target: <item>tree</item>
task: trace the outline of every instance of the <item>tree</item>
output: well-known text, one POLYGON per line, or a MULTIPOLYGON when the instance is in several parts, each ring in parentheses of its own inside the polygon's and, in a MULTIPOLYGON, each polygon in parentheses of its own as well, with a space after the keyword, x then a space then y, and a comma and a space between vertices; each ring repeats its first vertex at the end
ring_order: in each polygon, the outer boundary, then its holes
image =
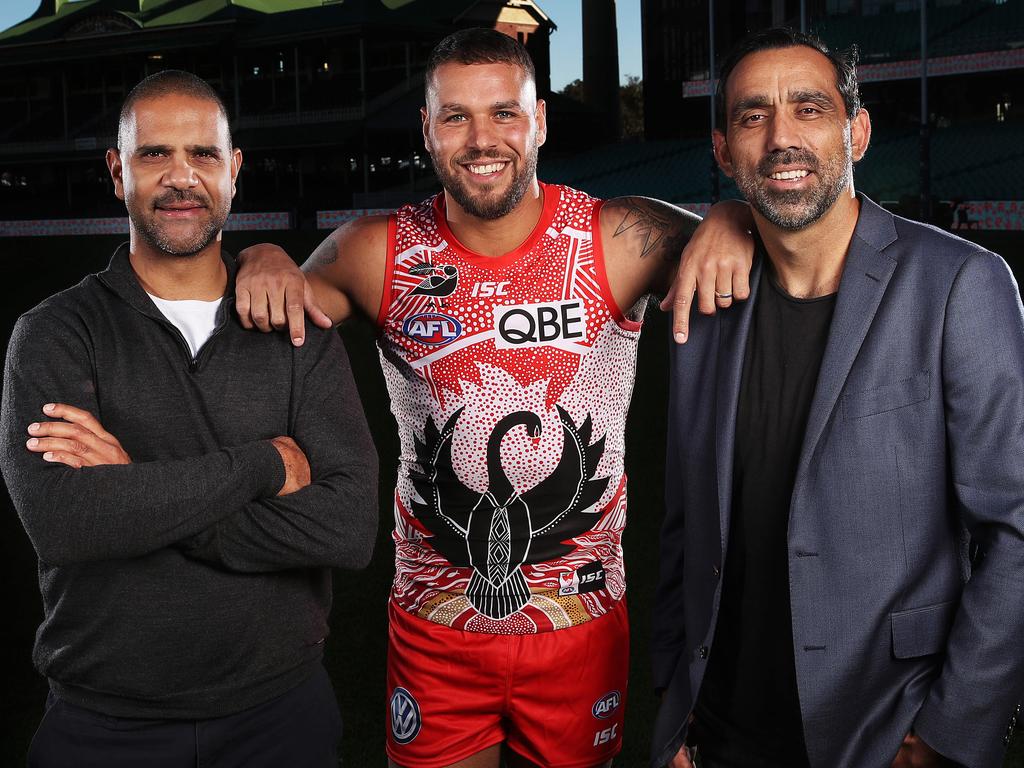
POLYGON ((643 106, 643 83, 640 77, 633 75, 627 75, 626 84, 620 86, 620 109, 622 132, 622 137, 627 139, 642 138, 644 129, 643 106))

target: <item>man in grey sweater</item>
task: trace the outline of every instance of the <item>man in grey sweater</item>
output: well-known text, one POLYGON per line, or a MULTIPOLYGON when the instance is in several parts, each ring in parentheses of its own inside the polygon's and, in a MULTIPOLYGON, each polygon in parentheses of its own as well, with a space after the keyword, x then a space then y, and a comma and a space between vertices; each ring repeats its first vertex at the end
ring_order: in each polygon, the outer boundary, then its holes
POLYGON ((234 260, 221 252, 220 236, 233 196, 242 153, 232 146, 223 102, 206 83, 187 73, 170 71, 151 76, 130 93, 121 115, 118 146, 106 156, 117 195, 129 209, 130 243, 117 250, 108 269, 43 302, 18 320, 7 354, 0 428, 0 465, 16 508, 38 555, 44 617, 37 636, 33 662, 50 683, 47 711, 30 748, 30 766, 335 766, 341 719, 321 661, 332 594, 330 567, 361 568, 369 561, 376 529, 376 457, 340 339, 333 331, 318 333, 297 349, 284 338, 245 332, 233 313, 234 260))

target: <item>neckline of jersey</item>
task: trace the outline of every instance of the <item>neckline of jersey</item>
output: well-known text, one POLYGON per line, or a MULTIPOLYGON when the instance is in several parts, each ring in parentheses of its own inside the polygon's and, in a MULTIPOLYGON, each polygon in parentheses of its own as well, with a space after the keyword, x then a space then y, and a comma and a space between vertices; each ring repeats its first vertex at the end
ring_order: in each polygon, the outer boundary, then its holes
POLYGON ((543 208, 537 223, 528 237, 515 249, 499 256, 489 256, 475 252, 460 242, 449 227, 446 216, 445 192, 438 193, 433 204, 435 222, 441 234, 451 247, 457 251, 462 257, 476 266, 494 270, 509 266, 531 252, 552 222, 561 199, 561 189, 556 185, 551 185, 538 181, 543 199, 543 208))

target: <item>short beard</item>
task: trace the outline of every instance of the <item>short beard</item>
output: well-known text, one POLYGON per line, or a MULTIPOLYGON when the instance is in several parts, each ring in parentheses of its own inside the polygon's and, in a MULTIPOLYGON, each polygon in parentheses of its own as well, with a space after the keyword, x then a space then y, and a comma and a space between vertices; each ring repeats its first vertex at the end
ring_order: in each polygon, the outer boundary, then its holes
MULTIPOLYGON (((431 155, 433 167, 445 190, 467 213, 479 219, 491 221, 501 218, 511 213, 523 199, 536 175, 539 150, 539 145, 535 145, 527 153, 522 167, 514 173, 512 180, 504 194, 494 198, 488 195, 472 196, 465 184, 444 164, 431 155)), ((467 153, 456 159, 459 164, 494 158, 481 150, 476 150, 467 153)))
POLYGON ((781 150, 768 154, 758 165, 754 174, 736 169, 735 182, 746 200, 766 219, 777 227, 787 230, 799 230, 817 221, 829 210, 852 181, 852 147, 850 134, 847 130, 844 134, 844 150, 841 157, 831 156, 823 165, 814 154, 806 150, 781 150), (775 166, 797 164, 805 166, 814 173, 819 182, 809 190, 786 190, 779 192, 771 192, 765 187, 764 180, 775 166))
POLYGON ((207 248, 218 236, 225 224, 230 210, 230 204, 217 211, 212 207, 210 199, 190 191, 172 189, 152 201, 150 215, 145 215, 138 208, 137 202, 125 200, 133 227, 142 240, 152 248, 171 256, 182 257, 191 257, 207 248), (171 238, 157 222, 155 210, 159 206, 187 201, 197 203, 206 207, 211 213, 210 219, 201 225, 192 233, 184 238, 171 238))

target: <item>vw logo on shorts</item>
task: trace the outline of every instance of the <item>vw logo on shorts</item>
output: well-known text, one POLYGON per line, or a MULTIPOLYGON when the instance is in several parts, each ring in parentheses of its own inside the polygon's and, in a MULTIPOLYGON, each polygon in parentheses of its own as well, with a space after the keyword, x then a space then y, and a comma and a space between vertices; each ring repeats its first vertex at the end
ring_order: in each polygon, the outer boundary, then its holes
POLYGON ((397 744, 407 744, 415 739, 421 729, 421 717, 418 704, 412 694, 402 687, 395 687, 390 702, 390 715, 392 735, 397 744))

